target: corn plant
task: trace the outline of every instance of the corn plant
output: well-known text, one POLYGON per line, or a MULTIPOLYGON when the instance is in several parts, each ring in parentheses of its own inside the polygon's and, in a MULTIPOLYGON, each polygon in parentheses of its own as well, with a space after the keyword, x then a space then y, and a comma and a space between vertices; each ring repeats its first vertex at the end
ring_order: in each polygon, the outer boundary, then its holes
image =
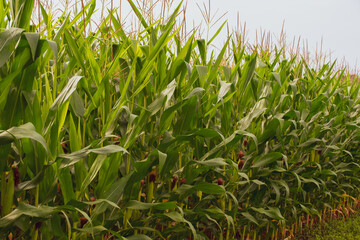
POLYGON ((209 40, 197 39, 194 32, 184 41, 180 40, 176 20, 182 4, 178 5, 165 23, 161 21, 147 21, 132 0, 128 0, 142 27, 135 39, 126 34, 119 18, 111 12, 95 32, 89 32, 91 17, 96 9, 94 0, 87 2, 81 11, 72 17, 66 12, 56 20, 41 6, 42 27, 32 25, 30 20, 34 1, 13 0, 0 2, 0 7, 6 11, 0 13, 0 157, 1 204, 0 233, 2 238, 37 239, 212 239, 279 239, 294 235, 329 218, 345 217, 357 207, 359 174, 359 84, 349 79, 344 69, 336 70, 335 63, 330 62, 315 70, 301 55, 284 60, 281 49, 249 51, 230 36, 217 55, 209 51, 209 45, 221 29, 209 40))

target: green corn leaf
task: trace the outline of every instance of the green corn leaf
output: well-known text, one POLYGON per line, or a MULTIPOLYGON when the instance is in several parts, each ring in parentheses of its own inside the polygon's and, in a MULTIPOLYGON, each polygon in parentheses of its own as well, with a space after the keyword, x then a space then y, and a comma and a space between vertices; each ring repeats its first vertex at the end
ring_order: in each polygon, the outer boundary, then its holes
POLYGON ((208 47, 213 41, 220 33, 223 28, 227 22, 226 20, 217 30, 210 40, 207 42, 208 47))
POLYGON ((255 73, 255 69, 257 60, 257 57, 254 53, 246 63, 243 70, 242 71, 242 75, 240 80, 238 84, 239 84, 240 94, 240 98, 244 97, 245 91, 250 81, 253 77, 255 73))
POLYGON ((199 50, 202 61, 202 64, 205 65, 206 65, 206 44, 204 39, 198 39, 200 40, 196 40, 197 45, 199 50))
POLYGON ((242 136, 246 136, 252 138, 252 139, 255 143, 256 148, 258 146, 258 142, 256 137, 252 134, 245 131, 239 130, 237 130, 229 137, 223 140, 223 141, 201 157, 202 158, 198 161, 203 161, 207 159, 208 157, 217 152, 222 148, 228 144, 234 141, 236 141, 236 139, 241 137, 242 136))
MULTIPOLYGON (((104 199, 114 203, 118 203, 120 200, 123 194, 126 185, 131 177, 134 173, 135 172, 133 172, 126 176, 121 178, 112 184, 108 190, 104 193, 102 193, 104 199)), ((93 209, 92 219, 93 219, 97 216, 105 211, 109 207, 109 203, 103 203, 96 205, 96 206, 94 210, 93 209)))
POLYGON ((176 203, 172 202, 153 203, 145 203, 133 200, 132 200, 127 203, 126 208, 137 210, 146 210, 151 208, 159 210, 165 210, 176 209, 177 207, 176 203))
POLYGON ((142 15, 141 13, 133 2, 132 0, 128 0, 129 3, 132 9, 135 13, 138 18, 145 29, 148 29, 148 33, 151 34, 152 34, 152 32, 142 15))
POLYGON ((108 155, 113 153, 120 152, 128 153, 125 149, 119 146, 115 145, 107 145, 109 146, 101 147, 102 148, 89 149, 89 147, 80 150, 69 154, 62 154, 58 155, 58 158, 62 158, 63 159, 61 163, 60 168, 65 168, 70 166, 76 163, 81 159, 85 157, 89 154, 92 153, 102 155, 108 155))
POLYGON ((223 98, 227 93, 230 90, 231 84, 232 83, 228 83, 224 81, 220 81, 220 87, 221 85, 218 95, 217 103, 218 102, 223 99, 223 98))
POLYGON ((108 229, 101 225, 97 225, 99 226, 90 227, 76 228, 75 229, 75 230, 81 232, 91 234, 93 235, 98 234, 103 232, 108 231, 108 229))
POLYGON ((197 65, 195 66, 199 75, 200 87, 205 87, 206 77, 208 72, 208 68, 207 66, 203 66, 197 65))
POLYGON ((81 194, 84 193, 85 190, 94 179, 97 175, 104 162, 106 158, 106 156, 104 155, 99 155, 92 164, 90 169, 82 183, 81 186, 80 190, 81 194))
POLYGON ((80 76, 75 76, 70 79, 69 80, 67 84, 55 100, 50 109, 50 111, 54 111, 56 109, 66 101, 68 100, 72 93, 76 90, 78 82, 80 81, 82 77, 80 76))
POLYGON ((253 216, 248 212, 242 212, 241 214, 250 221, 256 224, 256 225, 260 225, 259 224, 255 217, 253 216))
POLYGON ((201 191, 207 194, 224 194, 225 192, 225 191, 224 187, 216 184, 205 182, 198 182, 194 184, 194 189, 198 191, 201 191))
POLYGON ((40 35, 37 33, 24 33, 24 35, 26 38, 28 42, 30 47, 33 60, 35 59, 36 50, 37 48, 40 35))
MULTIPOLYGON (((36 188, 37 185, 40 184, 44 176, 44 169, 43 169, 35 176, 30 180, 19 183, 18 187, 17 187, 16 191, 21 191, 28 190, 36 188)), ((47 166, 43 167, 46 168, 47 168, 47 166)))
POLYGON ((314 146, 319 144, 324 143, 323 140, 315 138, 310 138, 312 139, 309 139, 305 142, 299 145, 299 147, 305 148, 309 148, 310 146, 314 146))
POLYGON ((14 26, 25 29, 28 29, 30 25, 31 16, 32 14, 35 0, 15 0, 15 1, 12 5, 11 3, 14 19, 14 26))
POLYGON ((197 240, 197 236, 196 231, 194 227, 191 223, 192 222, 187 221, 180 213, 176 212, 168 212, 170 213, 165 213, 164 215, 172 219, 173 221, 178 222, 183 222, 188 224, 191 230, 195 240, 196 238, 197 240))
POLYGON ((174 93, 177 84, 175 80, 173 80, 167 87, 167 88, 163 90, 158 98, 148 106, 148 110, 152 113, 150 114, 153 115, 157 113, 161 108, 164 100, 166 101, 165 104, 165 109, 167 108, 170 100, 174 93))
POLYGON ((41 205, 37 207, 29 204, 21 203, 16 209, 7 215, 0 219, 0 227, 3 228, 10 225, 10 224, 18 219, 23 215, 31 217, 42 218, 51 218, 54 214, 59 212, 63 209, 72 210, 70 211, 75 211, 76 209, 70 206, 66 206, 52 207, 44 205, 41 205))
POLYGON ((209 85, 213 82, 216 77, 217 74, 216 74, 220 66, 221 61, 222 61, 230 40, 230 38, 228 38, 226 42, 220 52, 215 62, 211 67, 209 71, 207 76, 207 80, 205 84, 205 89, 207 89, 209 85))
POLYGON ((15 28, 10 28, 0 33, 0 67, 2 67, 8 60, 13 53, 20 39, 21 35, 24 30, 25 29, 15 28))
POLYGON ((74 40, 73 36, 70 35, 69 31, 64 31, 65 38, 69 46, 71 51, 72 51, 72 54, 77 61, 77 62, 82 69, 84 73, 85 73, 87 69, 85 66, 83 59, 81 59, 81 54, 79 50, 80 50, 78 45, 76 41, 74 40))
POLYGON ((250 207, 255 211, 264 214, 273 219, 279 220, 283 220, 284 222, 285 218, 282 215, 279 209, 280 208, 272 207, 268 207, 268 209, 260 208, 250 207))
POLYGON ((254 162, 254 163, 251 167, 253 168, 264 167, 278 160, 282 160, 280 159, 285 158, 287 157, 282 154, 277 152, 271 152, 273 153, 269 153, 263 156, 259 156, 254 162))
POLYGON ((2 190, 1 209, 1 215, 4 216, 10 213, 12 209, 14 196, 15 189, 14 182, 14 173, 12 169, 11 169, 8 174, 7 177, 4 172, 1 179, 6 179, 6 183, 2 183, 2 190), (5 189, 3 189, 3 186, 5 186, 5 189))
POLYGON ((45 24, 48 24, 49 20, 49 17, 47 13, 42 4, 40 4, 41 11, 42 17, 44 20, 45 24))
POLYGON ((31 139, 36 141, 40 143, 46 151, 46 152, 50 152, 47 144, 45 140, 40 134, 36 132, 34 125, 31 123, 27 123, 18 127, 13 127, 7 130, 0 130, 0 144, 2 145, 7 144, 14 141, 14 139, 30 138, 31 139))
MULTIPOLYGON (((48 115, 45 122, 45 128, 42 130, 46 133, 54 122, 54 119, 58 109, 60 109, 60 113, 61 111, 61 107, 68 101, 74 91, 76 90, 78 82, 80 81, 82 77, 80 76, 73 76, 68 82, 61 92, 50 107, 48 115)), ((63 121, 65 121, 64 117, 67 115, 63 114, 62 113, 63 121)), ((62 110, 67 110, 67 107, 63 107, 62 110)))
POLYGON ((74 91, 70 99, 70 104, 75 113, 77 117, 84 117, 85 110, 84 103, 83 99, 81 97, 77 91, 74 91))
POLYGON ((74 190, 73 185, 72 177, 69 169, 67 168, 63 169, 59 169, 59 180, 62 194, 64 199, 64 203, 66 204, 71 200, 76 198, 74 190))
POLYGON ((203 161, 191 161, 193 162, 201 165, 213 167, 217 167, 229 165, 225 162, 225 159, 221 158, 213 158, 215 159, 211 159, 203 161))
POLYGON ((105 203, 106 203, 114 207, 115 208, 120 209, 120 207, 114 203, 106 199, 97 199, 94 201, 88 201, 90 202, 84 201, 78 201, 74 199, 70 201, 69 201, 67 205, 72 206, 76 208, 80 208, 82 209, 87 207, 88 206, 94 206, 98 204, 105 203))
POLYGON ((134 235, 126 238, 128 240, 150 240, 153 239, 147 236, 148 235, 140 234, 136 234, 138 235, 134 235))

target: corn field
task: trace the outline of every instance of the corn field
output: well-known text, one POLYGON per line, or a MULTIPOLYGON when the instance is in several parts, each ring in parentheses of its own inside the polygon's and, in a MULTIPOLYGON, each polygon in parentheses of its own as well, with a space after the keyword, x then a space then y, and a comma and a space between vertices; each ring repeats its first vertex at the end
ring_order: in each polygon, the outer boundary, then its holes
POLYGON ((95 33, 88 31, 95 8, 95 1, 89 1, 71 19, 66 12, 54 19, 44 7, 40 6, 42 21, 38 26, 30 20, 35 0, 0 0, 0 42, 0 166, 1 198, 0 239, 124 239, 135 240, 158 239, 279 239, 290 238, 313 226, 333 218, 345 218, 357 209, 359 196, 360 84, 346 74, 346 69, 337 69, 333 61, 314 69, 301 55, 283 59, 282 48, 263 51, 257 48, 250 52, 231 35, 216 55, 207 49, 224 25, 208 40, 197 38, 195 32, 180 40, 177 19, 182 4, 164 21, 147 21, 132 0, 128 0, 142 26, 136 37, 126 34, 116 14, 108 14, 95 33))

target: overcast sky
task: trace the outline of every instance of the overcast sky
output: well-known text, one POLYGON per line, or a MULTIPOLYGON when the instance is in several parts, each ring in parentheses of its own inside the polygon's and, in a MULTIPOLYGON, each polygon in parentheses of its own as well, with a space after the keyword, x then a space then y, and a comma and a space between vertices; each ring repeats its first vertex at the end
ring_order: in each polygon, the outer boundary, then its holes
MULTIPOLYGON (((256 29, 261 29, 271 32, 275 38, 279 36, 283 23, 284 23, 288 41, 299 36, 303 39, 307 39, 309 44, 310 51, 315 51, 316 45, 323 41, 323 49, 325 53, 331 51, 333 59, 345 57, 351 66, 355 66, 360 67, 360 0, 210 0, 212 14, 216 13, 216 18, 226 13, 222 21, 228 20, 230 28, 235 28, 237 23, 237 13, 239 13, 241 23, 246 22, 246 28, 250 42, 254 42, 256 29)), ((187 0, 188 4, 187 13, 187 19, 191 26, 194 21, 195 25, 201 24, 202 18, 198 5, 202 7, 204 2, 208 6, 208 0, 187 0)), ((122 13, 130 11, 126 0, 122 0, 122 13)), ((220 44, 226 37, 225 31, 216 42, 220 44)), ((174 0, 174 6, 181 1, 174 0)), ((121 1, 121 0, 113 0, 114 4, 121 1)), ((100 0, 98 0, 98 7, 101 7, 100 0)), ((143 0, 137 0, 139 3, 143 0)))
POLYGON ((358 0, 253 0, 249 1, 245 0, 212 0, 213 6, 221 11, 228 11, 227 17, 230 24, 236 24, 236 11, 240 12, 240 21, 246 21, 250 36, 257 29, 262 28, 270 31, 275 34, 279 35, 283 23, 285 20, 285 29, 289 39, 295 36, 300 36, 304 39, 307 39, 311 47, 315 49, 316 43, 320 43, 323 37, 323 46, 326 51, 331 51, 333 56, 341 58, 345 56, 349 63, 354 65, 358 59, 357 66, 360 66, 360 1, 358 0))

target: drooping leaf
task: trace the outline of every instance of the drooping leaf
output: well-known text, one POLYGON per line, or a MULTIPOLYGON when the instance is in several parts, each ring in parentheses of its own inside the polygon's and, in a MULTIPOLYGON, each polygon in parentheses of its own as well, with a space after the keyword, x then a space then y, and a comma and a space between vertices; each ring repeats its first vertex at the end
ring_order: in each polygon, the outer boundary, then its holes
POLYGON ((72 153, 68 154, 61 154, 57 157, 63 159, 61 163, 60 168, 64 168, 70 166, 74 164, 91 153, 102 155, 106 155, 118 152, 122 152, 127 153, 126 149, 116 145, 110 145, 100 148, 91 149, 88 147, 72 153))
POLYGON ((16 28, 10 28, 0 33, 0 67, 2 67, 8 60, 13 53, 16 47, 19 40, 24 29, 16 28))
POLYGON ((0 130, 0 144, 2 145, 7 144, 14 141, 14 139, 16 139, 29 138, 38 142, 42 145, 47 152, 49 152, 48 146, 45 140, 40 134, 36 132, 34 125, 31 123, 27 123, 18 127, 13 127, 7 130, 0 130))

